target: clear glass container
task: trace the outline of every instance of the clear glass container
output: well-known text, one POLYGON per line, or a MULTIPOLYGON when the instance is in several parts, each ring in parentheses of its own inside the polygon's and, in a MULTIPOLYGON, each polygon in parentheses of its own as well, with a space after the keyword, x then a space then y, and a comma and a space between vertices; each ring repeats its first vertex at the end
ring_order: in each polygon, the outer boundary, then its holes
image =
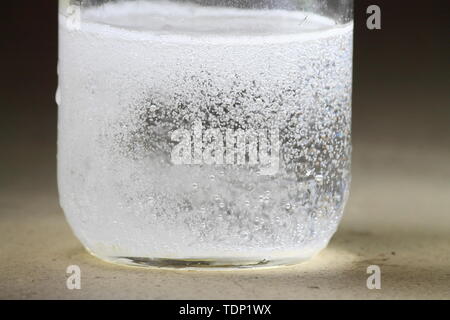
POLYGON ((106 261, 131 265, 174 268, 235 268, 264 267, 297 263, 311 257, 325 247, 336 230, 344 210, 350 183, 353 2, 309 0, 79 1, 60 0, 59 20, 59 86, 57 94, 59 109, 58 138, 58 180, 61 205, 74 232, 89 252, 106 261))

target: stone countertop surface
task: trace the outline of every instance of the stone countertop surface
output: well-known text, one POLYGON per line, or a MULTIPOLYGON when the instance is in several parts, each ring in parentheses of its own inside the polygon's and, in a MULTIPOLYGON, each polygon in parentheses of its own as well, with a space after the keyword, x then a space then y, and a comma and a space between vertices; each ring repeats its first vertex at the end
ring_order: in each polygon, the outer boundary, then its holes
POLYGON ((352 190, 343 221, 328 247, 311 260, 294 266, 255 270, 221 271, 175 271, 116 266, 102 261, 88 254, 72 233, 58 204, 55 171, 54 148, 36 145, 25 148, 10 147, 8 153, 13 156, 6 160, 7 170, 0 170, 0 288, 0 299, 433 299, 450 299, 450 155, 448 149, 430 147, 426 150, 420 147, 356 142, 354 146, 352 190), (66 267, 77 264, 81 269, 81 290, 68 290, 66 286, 66 267), (381 269, 381 290, 369 290, 366 285, 368 265, 378 265, 381 269))

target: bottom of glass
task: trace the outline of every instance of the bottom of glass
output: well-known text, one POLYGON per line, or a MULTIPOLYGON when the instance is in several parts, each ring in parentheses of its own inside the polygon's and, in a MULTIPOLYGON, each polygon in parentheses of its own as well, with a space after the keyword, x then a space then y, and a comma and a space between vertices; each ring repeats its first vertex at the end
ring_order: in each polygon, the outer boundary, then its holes
POLYGON ((103 256, 96 254, 89 250, 91 254, 104 261, 115 264, 122 265, 147 268, 181 270, 193 270, 220 271, 246 269, 252 269, 273 268, 298 264, 308 260, 322 250, 326 245, 321 246, 298 252, 294 255, 280 255, 269 257, 260 257, 248 258, 238 257, 190 258, 166 258, 119 256, 103 256))

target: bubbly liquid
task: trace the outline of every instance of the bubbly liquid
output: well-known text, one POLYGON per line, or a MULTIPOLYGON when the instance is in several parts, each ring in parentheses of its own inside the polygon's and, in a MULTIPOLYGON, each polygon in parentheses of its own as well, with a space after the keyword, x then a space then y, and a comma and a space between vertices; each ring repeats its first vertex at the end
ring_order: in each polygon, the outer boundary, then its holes
POLYGON ((168 3, 127 2, 83 10, 81 29, 69 27, 64 16, 60 15, 59 110, 59 187, 62 206, 73 229, 85 246, 104 259, 138 264, 148 258, 187 259, 246 259, 264 261, 306 258, 325 246, 335 231, 342 214, 348 192, 350 177, 350 157, 352 46, 353 24, 337 25, 330 19, 309 13, 198 7, 168 3), (261 166, 249 164, 247 155, 245 164, 174 164, 172 153, 177 144, 170 135, 179 128, 192 132, 195 121, 201 123, 203 130, 215 128, 225 135, 227 128, 239 133, 276 127, 279 131, 279 164, 277 173, 269 175, 261 174, 261 166))

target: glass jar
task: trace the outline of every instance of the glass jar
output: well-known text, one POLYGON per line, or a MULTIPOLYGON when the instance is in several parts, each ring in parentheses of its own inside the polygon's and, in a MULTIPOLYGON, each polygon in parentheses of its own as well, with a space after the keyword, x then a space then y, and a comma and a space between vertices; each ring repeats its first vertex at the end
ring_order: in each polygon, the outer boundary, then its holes
POLYGON ((79 1, 61 0, 59 18, 59 69, 58 179, 61 205, 74 232, 89 252, 106 261, 132 265, 174 268, 230 268, 263 267, 296 263, 307 259, 325 247, 334 233, 342 216, 350 185, 353 1, 331 1, 307 0, 79 1))

